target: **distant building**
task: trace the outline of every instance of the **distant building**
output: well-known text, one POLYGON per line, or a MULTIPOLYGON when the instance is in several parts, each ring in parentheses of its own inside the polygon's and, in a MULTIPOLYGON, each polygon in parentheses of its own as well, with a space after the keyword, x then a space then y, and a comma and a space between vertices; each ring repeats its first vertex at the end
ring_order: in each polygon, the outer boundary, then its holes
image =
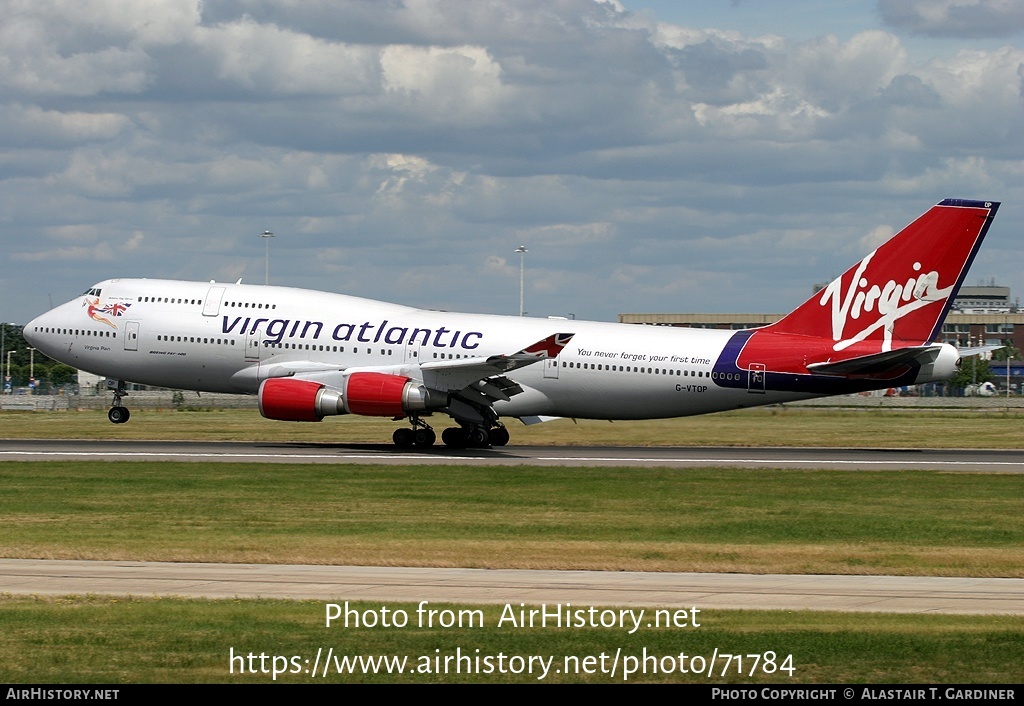
MULTIPOLYGON (((943 325, 941 340, 961 348, 984 345, 1001 345, 1008 341, 1019 350, 1024 350, 1024 313, 1020 313, 1016 304, 1011 304, 1010 287, 992 286, 962 286, 943 325)), ((619 322, 625 323, 734 330, 763 326, 782 319, 783 314, 715 314, 701 313, 655 314, 634 313, 618 315, 619 322)))
POLYGON ((79 369, 78 376, 79 394, 89 395, 96 394, 102 388, 104 388, 104 382, 105 378, 79 369))
POLYGON ((989 314, 996 314, 1017 313, 1018 306, 1010 301, 1010 287, 992 286, 962 286, 952 305, 951 310, 960 313, 989 314))

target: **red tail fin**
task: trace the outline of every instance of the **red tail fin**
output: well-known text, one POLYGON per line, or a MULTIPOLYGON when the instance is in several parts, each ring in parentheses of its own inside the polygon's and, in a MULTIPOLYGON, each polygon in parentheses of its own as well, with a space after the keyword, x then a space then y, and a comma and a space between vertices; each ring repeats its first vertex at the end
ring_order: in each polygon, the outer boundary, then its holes
POLYGON ((932 208, 769 329, 777 333, 804 335, 833 340, 833 351, 840 353, 853 345, 862 355, 866 346, 855 346, 860 342, 878 343, 869 347, 879 352, 926 343, 936 338, 952 299, 958 290, 999 206, 996 202, 947 199, 932 208))

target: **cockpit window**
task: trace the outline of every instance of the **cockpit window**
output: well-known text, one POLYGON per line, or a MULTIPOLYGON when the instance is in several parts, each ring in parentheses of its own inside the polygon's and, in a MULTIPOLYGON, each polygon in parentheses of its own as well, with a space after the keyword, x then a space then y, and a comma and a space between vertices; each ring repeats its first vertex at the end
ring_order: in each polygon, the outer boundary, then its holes
POLYGON ((100 297, 102 290, 98 288, 91 288, 84 292, 82 296, 89 296, 100 297))

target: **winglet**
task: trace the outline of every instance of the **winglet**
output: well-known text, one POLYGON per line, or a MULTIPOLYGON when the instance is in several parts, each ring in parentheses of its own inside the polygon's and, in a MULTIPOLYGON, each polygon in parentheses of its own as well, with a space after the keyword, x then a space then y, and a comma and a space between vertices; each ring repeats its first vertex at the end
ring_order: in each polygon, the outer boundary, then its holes
POLYGON ((516 356, 527 354, 539 358, 553 358, 557 357, 564 347, 570 342, 574 335, 573 333, 556 333, 527 347, 515 354, 516 356))

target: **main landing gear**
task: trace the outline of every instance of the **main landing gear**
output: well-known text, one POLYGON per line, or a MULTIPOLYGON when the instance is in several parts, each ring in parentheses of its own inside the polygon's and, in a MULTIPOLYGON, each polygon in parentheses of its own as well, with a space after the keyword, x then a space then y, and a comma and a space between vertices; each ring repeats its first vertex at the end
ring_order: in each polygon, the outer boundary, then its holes
POLYGON ((511 438, 508 431, 503 425, 499 424, 491 429, 477 425, 446 428, 442 434, 442 440, 446 446, 453 448, 484 448, 494 446, 505 446, 511 438))
POLYGON ((108 412, 108 420, 114 424, 123 424, 130 420, 130 409, 122 405, 122 398, 128 395, 124 380, 107 380, 108 387, 113 390, 113 401, 112 406, 108 412))
POLYGON ((393 443, 400 448, 427 448, 433 445, 436 440, 436 434, 430 426, 417 417, 413 416, 409 418, 414 428, 397 428, 393 434, 393 443))
MULTIPOLYGON (((465 425, 457 427, 446 428, 441 435, 442 442, 449 448, 486 448, 494 446, 504 446, 509 442, 510 436, 506 427, 498 422, 490 429, 481 425, 465 425)), ((409 417, 413 428, 398 428, 393 434, 393 443, 400 448, 428 448, 436 443, 436 435, 432 428, 417 417, 409 417)))

